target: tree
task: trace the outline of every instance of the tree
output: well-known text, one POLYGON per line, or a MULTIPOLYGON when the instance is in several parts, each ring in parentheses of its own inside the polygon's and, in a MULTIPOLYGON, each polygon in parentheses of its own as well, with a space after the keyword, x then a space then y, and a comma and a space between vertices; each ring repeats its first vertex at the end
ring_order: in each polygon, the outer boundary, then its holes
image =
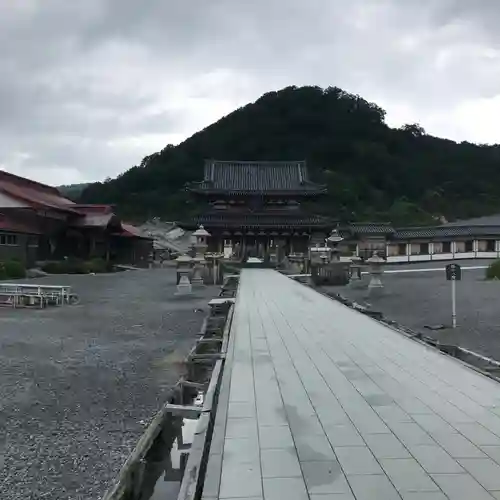
POLYGON ((114 203, 121 214, 134 219, 159 216, 175 220, 198 207, 187 204, 189 198, 184 189, 185 183, 202 179, 204 159, 293 160, 307 160, 312 180, 327 184, 330 193, 310 209, 327 215, 358 220, 388 220, 398 225, 433 223, 433 216, 443 216, 450 220, 500 211, 500 146, 477 145, 466 142, 460 144, 428 135, 419 124, 408 124, 393 130, 385 124, 385 111, 378 106, 339 88, 291 87, 275 92, 268 92, 255 102, 238 109, 176 146, 168 145, 160 151, 145 157, 139 165, 131 168, 115 179, 90 185, 82 192, 81 201, 92 203, 114 203))
POLYGON ((418 124, 406 124, 401 127, 401 130, 409 135, 413 136, 414 137, 421 137, 425 135, 426 135, 426 133, 423 127, 422 127, 418 124))

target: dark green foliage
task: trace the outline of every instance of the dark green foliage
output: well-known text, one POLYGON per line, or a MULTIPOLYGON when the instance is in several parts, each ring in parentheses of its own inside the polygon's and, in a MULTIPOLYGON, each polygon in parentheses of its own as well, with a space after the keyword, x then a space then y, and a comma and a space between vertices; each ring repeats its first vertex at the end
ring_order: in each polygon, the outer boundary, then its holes
POLYGON ((42 266, 42 270, 50 274, 77 274, 100 273, 111 272, 113 269, 111 264, 100 258, 95 258, 89 261, 85 261, 77 259, 70 259, 62 261, 58 261, 48 262, 42 266))
POLYGON ((86 267, 88 272, 93 273, 104 273, 113 271, 113 266, 108 262, 101 258, 94 258, 86 263, 86 267))
POLYGON ((42 266, 42 270, 50 274, 88 274, 88 269, 86 264, 83 260, 75 259, 67 259, 69 260, 49 262, 42 266))
POLYGON ((0 262, 0 279, 18 279, 26 277, 26 269, 24 265, 20 261, 14 260, 10 260, 5 262, 0 262))
POLYGON ((82 191, 90 184, 86 183, 81 184, 63 185, 58 187, 59 192, 64 196, 72 200, 77 200, 81 195, 82 191))
POLYGON ((134 167, 115 179, 91 185, 82 194, 82 202, 116 203, 121 215, 138 219, 156 216, 172 219, 185 218, 198 209, 183 188, 186 182, 202 180, 204 159, 239 160, 307 160, 312 180, 327 184, 330 193, 313 207, 315 211, 343 220, 392 220, 399 225, 436 223, 434 216, 443 215, 450 219, 471 217, 500 211, 500 146, 486 146, 455 142, 430 136, 417 124, 406 125, 399 129, 391 129, 384 122, 385 112, 376 105, 334 87, 324 90, 318 87, 289 87, 277 92, 267 93, 255 102, 237 110, 176 146, 169 145, 159 152, 144 158, 140 166, 134 167))
POLYGON ((500 279, 500 260, 496 260, 487 267, 486 272, 486 279, 492 280, 495 279, 500 279))

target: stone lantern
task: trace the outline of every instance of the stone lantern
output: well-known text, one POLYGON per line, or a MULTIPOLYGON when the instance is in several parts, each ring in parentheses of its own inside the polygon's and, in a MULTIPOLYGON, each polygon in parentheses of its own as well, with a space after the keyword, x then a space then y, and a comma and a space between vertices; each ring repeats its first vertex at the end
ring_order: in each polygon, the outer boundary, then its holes
POLYGON ((205 255, 208 247, 207 239, 211 236, 204 228, 201 224, 197 231, 193 232, 193 237, 195 237, 195 241, 193 246, 195 251, 195 256, 193 260, 193 267, 192 286, 204 286, 204 280, 203 278, 206 265, 205 255))
POLYGON ((368 287, 370 289, 380 289, 384 287, 381 280, 381 276, 383 273, 383 265, 385 264, 385 260, 379 256, 377 252, 374 252, 371 258, 367 259, 366 263, 369 264, 370 280, 368 287))
POLYGON ((362 270, 361 258, 354 253, 350 258, 350 281, 352 282, 357 281, 361 281, 361 268, 362 270))
POLYGON ((327 244, 331 245, 331 260, 335 260, 336 261, 340 260, 339 258, 339 254, 340 252, 337 247, 340 242, 343 241, 344 238, 338 233, 337 229, 334 229, 326 240, 327 244))
POLYGON ((192 287, 190 278, 191 270, 192 258, 186 255, 181 255, 176 259, 177 267, 177 273, 178 277, 177 282, 177 295, 186 295, 192 293, 192 287))
POLYGON ((208 246, 207 239, 212 235, 205 230, 203 225, 200 225, 199 227, 192 235, 195 239, 193 246, 195 250, 195 257, 204 259, 205 254, 207 250, 208 246))

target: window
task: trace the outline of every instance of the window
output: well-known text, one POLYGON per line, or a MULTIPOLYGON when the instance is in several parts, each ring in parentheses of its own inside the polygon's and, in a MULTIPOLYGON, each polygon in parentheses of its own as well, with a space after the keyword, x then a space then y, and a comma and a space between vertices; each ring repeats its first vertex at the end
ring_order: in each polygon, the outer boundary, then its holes
POLYGON ((407 249, 407 245, 405 244, 398 244, 398 255, 406 255, 407 249))
POLYGON ((420 246, 420 254, 423 255, 428 255, 429 253, 429 243, 421 243, 420 246))
POLYGON ((473 252, 473 241, 471 240, 469 240, 465 242, 465 252, 473 252))
POLYGON ((442 253, 451 253, 451 242, 443 242, 442 245, 442 253))
POLYGON ((0 245, 16 246, 18 243, 18 239, 17 235, 11 234, 0 234, 0 245))
POLYGON ((495 240, 486 240, 486 251, 489 252, 494 252, 496 251, 495 246, 495 240))

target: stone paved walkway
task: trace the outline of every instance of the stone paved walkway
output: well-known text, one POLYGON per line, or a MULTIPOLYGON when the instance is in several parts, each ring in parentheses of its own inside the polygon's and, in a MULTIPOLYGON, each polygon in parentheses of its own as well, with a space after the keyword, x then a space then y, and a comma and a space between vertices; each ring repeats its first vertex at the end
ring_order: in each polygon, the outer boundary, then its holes
POLYGON ((500 385, 461 364, 317 293, 273 271, 265 270, 244 270, 242 275, 231 335, 231 350, 226 364, 204 493, 205 499, 326 500, 476 500, 500 498, 500 385))

